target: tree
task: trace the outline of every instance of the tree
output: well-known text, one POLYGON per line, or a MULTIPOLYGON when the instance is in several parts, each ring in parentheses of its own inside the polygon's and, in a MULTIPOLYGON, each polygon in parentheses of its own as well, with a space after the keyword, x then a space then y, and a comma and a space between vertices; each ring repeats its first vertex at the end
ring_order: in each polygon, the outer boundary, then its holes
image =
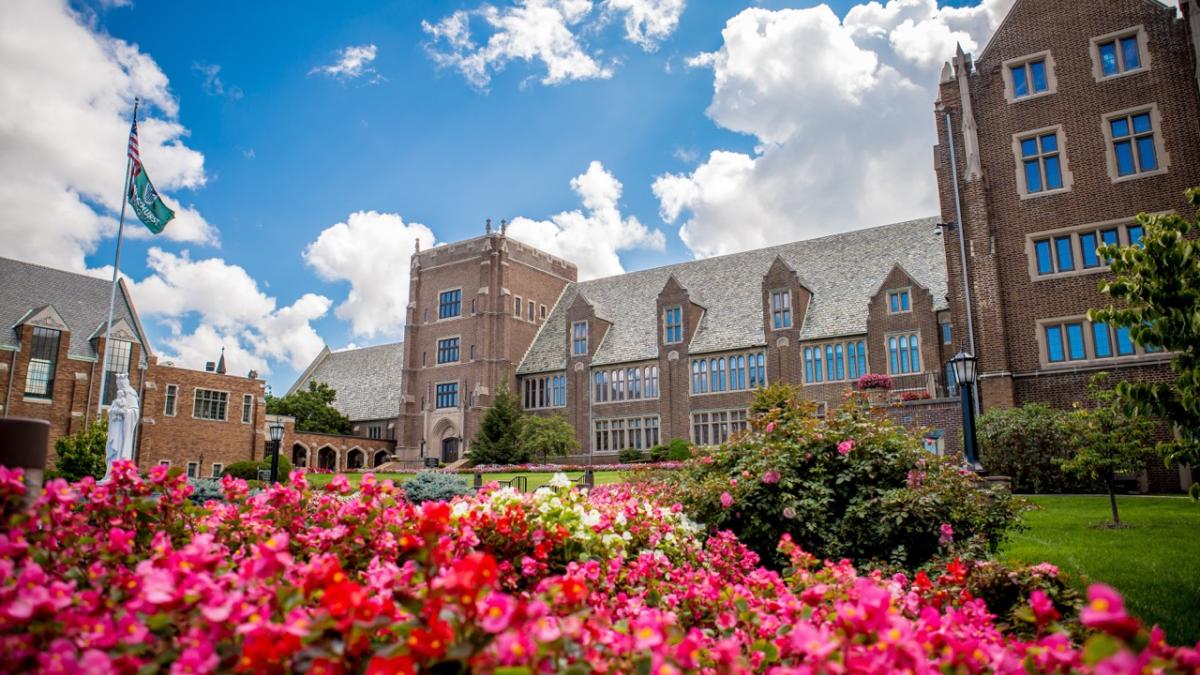
POLYGON ((473 441, 470 452, 474 464, 510 464, 528 461, 529 454, 519 445, 517 441, 522 414, 518 406, 518 397, 502 385, 497 391, 492 403, 482 421, 479 431, 473 441))
POLYGON ((1089 397, 1094 405, 1086 406, 1076 403, 1075 410, 1068 420, 1067 425, 1077 447, 1074 456, 1061 462, 1062 470, 1071 475, 1103 481, 1109 494, 1113 525, 1119 526, 1120 522, 1114 484, 1116 474, 1144 471, 1149 454, 1149 445, 1155 422, 1148 417, 1128 414, 1118 402, 1118 393, 1107 386, 1107 373, 1102 372, 1093 377, 1089 385, 1089 397))
POLYGON ((565 456, 580 448, 575 436, 574 428, 560 415, 539 416, 535 415, 526 415, 519 425, 518 444, 522 451, 531 455, 540 457, 543 464, 551 456, 565 456))
POLYGON ((327 384, 310 380, 308 388, 283 397, 267 396, 266 409, 268 414, 289 416, 295 418, 295 431, 339 434, 349 434, 351 430, 351 420, 332 406, 338 393, 327 384))
MULTIPOLYGON (((1099 253, 1110 259, 1114 277, 1101 285, 1101 291, 1122 304, 1088 312, 1089 320, 1129 329, 1132 340, 1145 349, 1166 350, 1172 354, 1171 367, 1177 377, 1170 382, 1122 382, 1116 387, 1117 397, 1130 415, 1164 418, 1175 429, 1175 439, 1158 444, 1168 464, 1175 461, 1200 465, 1200 252, 1195 235, 1200 227, 1200 189, 1191 189, 1186 192, 1188 203, 1197 210, 1197 217, 1190 221, 1176 214, 1162 215, 1138 214, 1137 223, 1145 230, 1139 247, 1104 246, 1099 253)), ((1200 483, 1192 486, 1192 495, 1200 498, 1200 483)))
POLYGON ((72 436, 62 436, 55 441, 55 449, 57 454, 56 475, 73 483, 86 476, 91 476, 97 479, 102 478, 106 472, 105 451, 108 427, 107 420, 103 417, 81 428, 72 436))

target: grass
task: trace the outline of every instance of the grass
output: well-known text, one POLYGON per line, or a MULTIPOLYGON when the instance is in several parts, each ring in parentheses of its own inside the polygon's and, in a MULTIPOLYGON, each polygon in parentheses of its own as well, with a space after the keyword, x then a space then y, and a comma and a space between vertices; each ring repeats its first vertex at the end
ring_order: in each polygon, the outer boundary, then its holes
POLYGON ((1130 611, 1148 624, 1161 624, 1170 644, 1193 645, 1200 639, 1200 505, 1185 497, 1126 496, 1117 498, 1123 529, 1096 527, 1111 521, 1107 496, 1036 496, 1027 498, 1040 508, 1025 515, 1029 529, 1013 536, 1002 552, 1001 558, 1029 562, 1049 561, 1071 576, 1082 591, 1090 582, 1103 582, 1121 591, 1130 611))
MULTIPOLYGON (((523 475, 527 477, 528 483, 527 490, 534 490, 549 481, 555 474, 547 472, 531 472, 525 473, 511 472, 483 473, 483 479, 485 483, 493 481, 508 481, 518 475, 523 475)), ((623 482, 622 473, 618 471, 594 471, 595 484, 599 485, 623 482)), ((376 473, 376 478, 380 481, 390 479, 399 484, 413 477, 414 473, 376 473)), ((333 478, 334 474, 310 474, 306 477, 310 485, 319 487, 325 485, 333 478)), ((353 486, 361 480, 363 473, 349 473, 345 475, 353 486)), ((472 484, 474 478, 473 474, 456 474, 468 484, 472 484)), ((568 478, 577 479, 584 475, 580 471, 566 472, 568 478)))

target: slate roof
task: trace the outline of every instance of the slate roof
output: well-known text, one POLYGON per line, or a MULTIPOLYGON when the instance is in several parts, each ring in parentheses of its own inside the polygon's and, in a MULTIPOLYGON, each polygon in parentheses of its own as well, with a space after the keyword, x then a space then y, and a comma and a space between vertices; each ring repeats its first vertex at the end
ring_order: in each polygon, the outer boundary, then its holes
POLYGON ((403 366, 403 342, 333 352, 326 346, 288 391, 288 395, 307 386, 310 380, 326 383, 337 391, 334 407, 353 421, 358 421, 394 418, 399 415, 403 366))
POLYGON ((765 345, 761 304, 761 281, 778 255, 791 266, 814 295, 799 335, 803 341, 866 333, 867 304, 897 263, 933 295, 936 309, 946 309, 947 279, 943 243, 935 234, 936 218, 924 218, 760 249, 571 284, 567 286, 519 366, 518 374, 563 370, 566 365, 566 312, 580 292, 593 305, 600 317, 613 322, 592 360, 593 366, 656 358, 657 354, 656 300, 670 275, 674 275, 696 303, 705 306, 705 314, 689 346, 691 353, 704 353, 765 345))
MULTIPOLYGON (((0 257, 0 348, 19 349, 19 335, 16 329, 25 319, 46 306, 52 306, 70 330, 68 356, 76 358, 94 359, 100 357, 89 337, 103 332, 107 318, 112 281, 94 277, 0 257)), ((114 325, 122 318, 137 334, 142 347, 142 363, 150 349, 144 331, 121 283, 113 316, 114 325)))

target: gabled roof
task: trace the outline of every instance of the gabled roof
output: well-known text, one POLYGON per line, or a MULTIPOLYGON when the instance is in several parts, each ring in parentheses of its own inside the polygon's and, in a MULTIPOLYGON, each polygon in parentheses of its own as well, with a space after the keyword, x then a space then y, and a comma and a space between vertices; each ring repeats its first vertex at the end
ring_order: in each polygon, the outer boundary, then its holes
POLYGON ((353 421, 393 418, 399 416, 403 362, 403 342, 333 352, 325 347, 286 393, 291 394, 308 386, 309 380, 329 384, 337 393, 333 406, 353 421))
MULTIPOLYGON (((103 333, 107 318, 111 288, 109 280, 0 257, 0 348, 15 349, 19 347, 18 328, 28 322, 39 323, 38 319, 48 320, 47 327, 61 320, 63 330, 70 331, 68 355, 77 358, 99 358, 90 337, 103 333)), ((120 282, 113 317, 114 331, 123 319, 132 336, 142 345, 142 363, 151 350, 124 283, 120 282)))
POLYGON ((566 364, 566 310, 581 292, 592 304, 612 308, 616 313, 606 317, 614 322, 591 362, 599 365, 657 358, 657 297, 672 274, 693 298, 703 298, 704 316, 688 348, 695 354, 765 345, 761 298, 762 280, 778 256, 794 270, 813 294, 801 332, 801 339, 810 340, 866 333, 867 304, 880 280, 898 264, 934 295, 935 309, 946 309, 947 278, 943 244, 935 234, 936 218, 927 218, 850 232, 567 285, 517 370, 521 374, 562 370, 566 364))
MULTIPOLYGON (((990 48, 997 42, 997 38, 1007 29, 1007 25, 1010 19, 1019 13, 1021 5, 1026 2, 1031 2, 1036 0, 1014 0, 1002 19, 988 40, 975 58, 976 62, 986 60, 990 48)), ((1124 0, 1136 2, 1147 5, 1153 9, 1161 11, 1175 12, 1177 8, 1162 0, 1124 0)), ((1085 6, 1090 12, 1095 8, 1085 6)), ((1039 0, 1044 2, 1053 0, 1039 0)))

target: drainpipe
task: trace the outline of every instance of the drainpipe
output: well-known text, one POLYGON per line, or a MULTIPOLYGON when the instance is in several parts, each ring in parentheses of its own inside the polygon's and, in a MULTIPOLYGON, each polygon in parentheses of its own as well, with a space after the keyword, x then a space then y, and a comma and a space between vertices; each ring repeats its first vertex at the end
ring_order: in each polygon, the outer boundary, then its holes
MULTIPOLYGON (((978 358, 974 338, 973 315, 967 264, 964 229, 959 188, 959 178, 957 166, 951 113, 947 110, 945 114, 955 205, 960 255, 968 337, 968 344, 972 354, 978 358)), ((981 396, 973 396, 975 413, 979 414, 980 400, 981 396)))
POLYGON ((15 366, 17 354, 19 353, 20 345, 18 341, 18 348, 12 354, 8 375, 8 381, 6 389, 6 395, 4 409, 4 416, 8 418, 9 414, 13 381, 15 378, 15 366))

